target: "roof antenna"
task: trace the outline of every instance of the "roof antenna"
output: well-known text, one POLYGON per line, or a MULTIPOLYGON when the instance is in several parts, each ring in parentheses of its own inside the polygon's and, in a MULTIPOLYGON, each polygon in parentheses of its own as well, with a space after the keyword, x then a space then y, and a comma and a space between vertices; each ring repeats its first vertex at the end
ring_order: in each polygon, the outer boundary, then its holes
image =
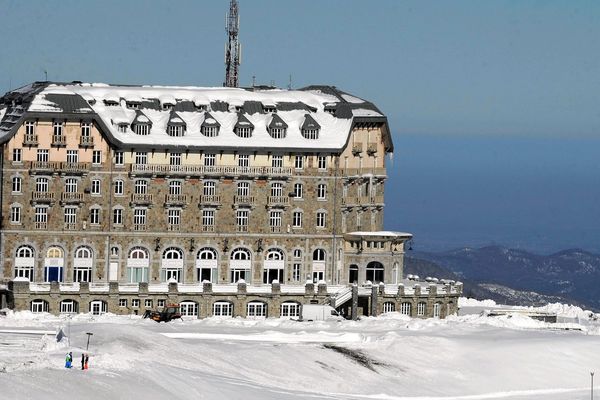
POLYGON ((44 71, 45 76, 45 80, 47 83, 48 79, 48 74, 46 68, 44 71))
POLYGON ((255 87, 255 83, 256 77, 254 74, 252 77, 252 85, 253 89, 255 87))
POLYGON ((290 90, 292 89, 292 74, 289 75, 288 90, 290 90))
POLYGON ((238 5, 237 0, 231 0, 229 12, 226 18, 226 30, 228 34, 228 42, 225 53, 226 74, 223 86, 228 87, 239 87, 239 66, 241 62, 241 46, 238 40, 239 26, 239 22, 238 5))

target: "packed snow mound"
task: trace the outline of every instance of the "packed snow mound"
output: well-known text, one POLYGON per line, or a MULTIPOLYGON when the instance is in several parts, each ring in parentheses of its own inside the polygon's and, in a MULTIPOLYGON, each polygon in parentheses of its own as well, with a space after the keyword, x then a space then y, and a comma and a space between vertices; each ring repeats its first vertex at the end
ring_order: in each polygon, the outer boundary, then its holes
POLYGON ((458 303, 459 307, 496 307, 497 305, 495 301, 490 299, 484 300, 479 300, 471 298, 461 297, 460 297, 458 303))

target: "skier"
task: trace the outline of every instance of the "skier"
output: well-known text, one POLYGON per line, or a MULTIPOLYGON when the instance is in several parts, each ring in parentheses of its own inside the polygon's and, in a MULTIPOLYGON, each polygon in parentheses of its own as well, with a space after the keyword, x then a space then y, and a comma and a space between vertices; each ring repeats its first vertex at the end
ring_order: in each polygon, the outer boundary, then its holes
POLYGON ((84 369, 85 365, 85 355, 86 354, 82 353, 81 362, 81 369, 84 370, 85 368, 84 369))
POLYGON ((88 368, 89 356, 87 353, 85 356, 85 370, 89 369, 88 368))

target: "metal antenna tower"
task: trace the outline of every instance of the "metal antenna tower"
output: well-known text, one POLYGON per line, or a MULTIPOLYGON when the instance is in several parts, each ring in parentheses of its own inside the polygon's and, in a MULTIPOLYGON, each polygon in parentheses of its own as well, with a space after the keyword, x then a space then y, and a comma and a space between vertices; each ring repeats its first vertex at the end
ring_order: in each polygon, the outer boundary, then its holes
POLYGON ((225 55, 226 72, 224 86, 227 87, 239 87, 239 66, 241 62, 241 46, 238 40, 239 27, 238 0, 231 0, 229 12, 226 18, 226 30, 228 34, 228 42, 226 46, 225 55))

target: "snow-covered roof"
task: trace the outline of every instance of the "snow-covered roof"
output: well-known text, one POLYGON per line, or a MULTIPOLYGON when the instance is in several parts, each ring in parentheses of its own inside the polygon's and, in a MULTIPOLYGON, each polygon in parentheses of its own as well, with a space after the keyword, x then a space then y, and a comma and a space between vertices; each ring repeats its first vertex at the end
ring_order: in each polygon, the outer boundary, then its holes
MULTIPOLYGON (((20 125, 28 114, 37 116, 58 113, 73 115, 86 114, 95 119, 110 141, 118 146, 207 147, 221 148, 258 147, 270 149, 320 150, 339 151, 346 146, 352 126, 359 123, 379 124, 385 126, 386 150, 391 152, 393 148, 386 118, 373 104, 340 91, 332 86, 312 86, 297 90, 288 90, 268 88, 186 87, 162 86, 120 86, 97 83, 58 83, 36 82, 29 87, 10 92, 0 98, 0 107, 9 104, 15 96, 29 97, 23 105, 23 113, 13 116, 13 123, 0 123, 0 141, 14 134, 14 125, 20 125), (148 135, 137 135, 132 130, 119 131, 118 125, 140 122, 140 113, 147 117, 151 127, 148 135), (177 112, 177 116, 187 128, 183 136, 173 137, 166 134, 169 121, 173 122, 171 111, 177 112), (319 139, 308 139, 302 136, 301 129, 309 121, 320 128, 319 139), (251 137, 241 138, 234 133, 235 126, 242 126, 247 122, 254 128, 251 137), (200 127, 210 123, 221 127, 216 137, 203 136, 200 127), (268 132, 268 127, 287 127, 285 139, 274 139, 268 132), (128 108, 126 103, 137 103, 136 109, 128 108), (274 110, 264 110, 263 105, 273 106, 274 110), (162 109, 165 104, 172 105, 167 109, 162 109)), ((9 106, 0 110, 0 117, 7 119, 9 113, 17 112, 9 106)))

